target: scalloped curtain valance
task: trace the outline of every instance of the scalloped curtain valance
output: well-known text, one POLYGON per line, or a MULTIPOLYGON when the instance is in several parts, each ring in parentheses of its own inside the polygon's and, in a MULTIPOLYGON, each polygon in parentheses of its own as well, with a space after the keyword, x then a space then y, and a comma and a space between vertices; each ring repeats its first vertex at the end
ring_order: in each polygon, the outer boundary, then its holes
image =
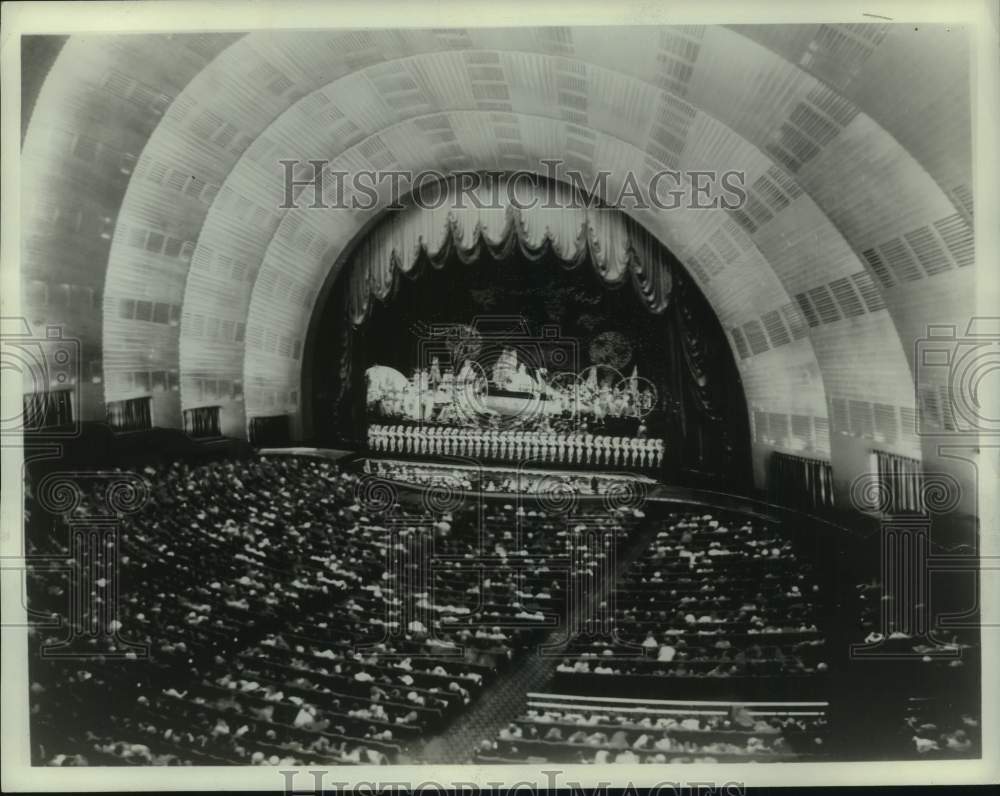
MULTIPOLYGON (((415 266, 423 260, 440 269, 453 257, 468 266, 485 256, 501 261, 517 251, 532 262, 548 256, 558 256, 564 267, 575 268, 587 261, 608 284, 618 284, 628 277, 648 310, 659 315, 668 307, 673 284, 671 255, 655 238, 629 216, 617 209, 589 207, 582 193, 564 184, 530 186, 518 185, 516 196, 523 209, 508 205, 478 208, 467 197, 461 204, 453 183, 446 183, 442 189, 446 193, 435 210, 411 205, 395 211, 372 230, 349 260, 349 312, 352 323, 359 327, 367 318, 373 298, 383 302, 393 293, 399 274, 416 277, 415 266)), ((502 183, 491 195, 507 198, 506 184, 502 183)))

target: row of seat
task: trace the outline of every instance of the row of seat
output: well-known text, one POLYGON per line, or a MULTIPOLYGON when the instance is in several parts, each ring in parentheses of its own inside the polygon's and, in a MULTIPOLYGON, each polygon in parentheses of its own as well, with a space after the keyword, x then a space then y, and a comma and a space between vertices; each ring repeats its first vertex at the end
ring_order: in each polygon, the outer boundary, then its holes
POLYGON ((701 703, 697 706, 648 700, 618 700, 606 697, 597 702, 565 694, 542 693, 530 695, 527 709, 499 732, 498 738, 482 740, 476 752, 476 762, 587 763, 638 763, 657 764, 691 762, 763 762, 818 761, 824 759, 828 733, 827 704, 780 704, 751 708, 739 704, 701 703))
MULTIPOLYGON (((86 558, 93 605, 110 598, 109 585, 117 581, 121 597, 111 623, 83 642, 92 655, 73 662, 34 655, 32 674, 37 734, 32 734, 37 762, 55 764, 112 758, 124 763, 202 764, 216 760, 243 764, 396 762, 412 742, 436 731, 472 704, 483 687, 560 620, 573 579, 596 577, 642 519, 641 513, 596 506, 586 523, 607 545, 584 544, 573 519, 556 514, 520 516, 513 506, 494 506, 481 526, 476 512, 400 511, 389 526, 357 502, 362 480, 327 462, 289 457, 189 467, 181 464, 145 472, 153 495, 148 507, 125 522, 112 556, 86 558)), ((88 521, 104 494, 98 487, 55 532, 44 522, 32 537, 32 554, 71 558, 68 524, 88 521)), ((41 612, 65 612, 66 585, 40 570, 29 575, 29 604, 41 612)), ((58 643, 54 632, 40 632, 34 640, 39 647, 58 643)))

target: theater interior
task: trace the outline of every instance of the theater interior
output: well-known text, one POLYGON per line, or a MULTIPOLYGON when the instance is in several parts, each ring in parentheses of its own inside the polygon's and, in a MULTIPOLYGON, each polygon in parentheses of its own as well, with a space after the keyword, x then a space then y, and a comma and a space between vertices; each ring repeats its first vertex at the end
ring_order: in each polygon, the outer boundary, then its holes
POLYGON ((960 26, 872 24, 489 28, 44 36, 23 39, 21 319, 4 319, 26 353, 24 397, 24 549, 39 562, 27 575, 32 764, 45 766, 793 762, 969 759, 981 757, 975 348, 997 332, 976 317, 969 35, 960 26), (645 183, 659 170, 743 173, 746 200, 737 207, 618 207, 624 174, 645 183), (321 201, 310 159, 340 171, 439 171, 432 195, 392 196, 383 184, 366 210, 321 201), (502 201, 484 208, 458 201, 466 176, 496 178, 502 201), (523 206, 508 193, 515 173, 538 175, 520 184, 521 198, 558 197, 556 206, 523 206), (549 159, 583 175, 582 185, 546 174, 549 159))

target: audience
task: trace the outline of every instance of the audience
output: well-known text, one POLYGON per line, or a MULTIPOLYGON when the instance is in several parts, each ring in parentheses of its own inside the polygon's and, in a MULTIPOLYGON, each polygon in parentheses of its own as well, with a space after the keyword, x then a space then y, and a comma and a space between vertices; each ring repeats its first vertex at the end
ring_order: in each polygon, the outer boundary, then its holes
POLYGON ((981 735, 976 705, 959 705, 951 698, 909 699, 908 713, 904 720, 903 736, 909 741, 908 747, 911 755, 924 759, 944 759, 975 758, 981 756, 981 735))
MULTIPOLYGON (((905 606, 911 598, 910 594, 897 591, 907 584, 901 579, 887 587, 877 577, 856 586, 856 595, 860 606, 858 623, 853 642, 857 647, 859 658, 869 654, 876 660, 887 657, 893 662, 893 692, 906 694, 906 714, 902 719, 892 716, 901 734, 896 751, 900 757, 924 759, 956 759, 976 757, 980 754, 979 706, 971 696, 976 692, 980 656, 976 635, 967 625, 942 629, 928 616, 917 623, 915 610, 897 611, 897 600, 905 606), (915 629, 921 625, 933 629, 928 634, 918 634, 915 629)), ((929 607, 918 604, 911 608, 929 611, 929 607)))
POLYGON ((814 616, 819 587, 812 579, 809 566, 795 555, 790 543, 765 522, 690 512, 670 515, 647 549, 624 576, 614 595, 615 639, 578 637, 569 644, 566 659, 556 667, 558 681, 570 687, 590 688, 580 676, 616 675, 619 683, 623 677, 725 678, 751 676, 817 675, 826 671, 825 642, 814 616))
MULTIPOLYGON (((123 522, 116 556, 91 561, 91 598, 95 604, 116 599, 113 618, 96 633, 79 634, 85 657, 32 656, 33 740, 38 761, 58 766, 98 762, 125 764, 281 764, 394 762, 412 741, 438 729, 473 702, 483 687, 557 620, 569 577, 593 577, 607 562, 608 549, 582 543, 586 534, 600 533, 617 547, 641 521, 641 512, 597 507, 585 526, 573 517, 537 512, 518 518, 511 504, 492 507, 481 530, 474 508, 441 515, 396 507, 392 516, 370 517, 357 501, 361 478, 322 460, 283 457, 191 467, 183 464, 145 470, 152 498, 143 510, 123 522), (571 572, 548 564, 571 553, 571 572), (492 563, 485 573, 473 564, 485 555, 492 563)), ((29 604, 40 616, 66 612, 66 578, 40 570, 30 573, 29 604)), ((29 553, 73 559, 64 525, 31 536, 29 553)), ((60 632, 39 624, 30 630, 34 649, 57 647, 60 632)), ((85 520, 100 507, 103 493, 97 488, 68 520, 85 520)))
MULTIPOLYGON (((707 688, 766 680, 823 682, 829 659, 818 606, 824 597, 810 567, 772 523, 700 508, 647 518, 639 509, 582 505, 532 511, 498 499, 441 512, 410 504, 366 505, 362 495, 369 473, 421 485, 537 492, 554 477, 562 494, 614 494, 622 478, 530 474, 515 484, 504 471, 373 461, 357 475, 317 458, 279 457, 191 466, 180 463, 143 470, 152 495, 147 506, 122 520, 107 555, 77 555, 69 526, 87 527, 104 506, 106 484, 95 478, 92 492, 65 519, 46 515, 28 487, 26 555, 63 564, 74 577, 42 565, 28 572, 32 744, 35 763, 46 765, 348 765, 408 761, 415 744, 448 727, 496 677, 561 624, 570 594, 589 594, 616 633, 571 635, 549 681, 551 693, 646 697, 674 684, 707 688), (74 582, 88 587, 90 600, 65 628, 69 590, 74 582), (618 553, 639 536, 644 548, 621 575, 613 569, 618 553)), ((531 706, 474 754, 479 762, 549 761, 654 763, 805 759, 825 754, 825 713, 652 709, 639 702, 628 708, 531 706)), ((915 697, 901 726, 900 745, 916 758, 975 757, 981 745, 976 706, 915 697)), ((925 671, 961 675, 964 661, 969 644, 958 635, 933 647, 893 626, 882 627, 883 588, 874 581, 857 587, 863 609, 857 641, 909 652, 925 671)))
POLYGON ((550 763, 610 763, 755 762, 818 759, 823 754, 827 735, 826 711, 793 707, 780 710, 752 711, 743 706, 662 710, 654 706, 611 704, 596 706, 537 707, 538 703, 558 704, 559 695, 537 695, 535 705, 500 731, 496 741, 482 741, 476 751, 477 763, 538 761, 550 763))

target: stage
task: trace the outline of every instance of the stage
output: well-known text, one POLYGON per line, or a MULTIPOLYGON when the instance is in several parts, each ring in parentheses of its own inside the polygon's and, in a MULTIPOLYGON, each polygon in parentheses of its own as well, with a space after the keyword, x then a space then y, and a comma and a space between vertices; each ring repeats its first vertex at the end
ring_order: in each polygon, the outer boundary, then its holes
MULTIPOLYGON (((756 496, 702 489, 663 481, 646 473, 574 469, 554 466, 539 466, 534 462, 523 465, 500 465, 463 458, 459 461, 433 458, 383 457, 371 452, 332 448, 293 446, 259 449, 259 456, 304 456, 335 462, 344 469, 392 483, 394 487, 420 492, 436 485, 427 482, 387 477, 364 467, 380 462, 397 463, 416 471, 452 473, 464 470, 473 472, 479 476, 493 474, 522 475, 547 491, 546 496, 559 491, 557 485, 577 481, 584 487, 573 494, 576 499, 587 501, 607 499, 607 494, 590 490, 593 477, 614 488, 610 492, 617 496, 631 495, 630 502, 635 505, 646 503, 667 509, 671 506, 702 506, 711 509, 740 513, 760 519, 783 523, 793 530, 806 519, 814 530, 860 538, 870 535, 864 529, 848 528, 829 519, 771 502, 756 496)), ((491 500, 507 499, 519 495, 528 498, 540 497, 537 491, 491 491, 471 485, 468 489, 451 484, 448 489, 452 494, 491 500)))

